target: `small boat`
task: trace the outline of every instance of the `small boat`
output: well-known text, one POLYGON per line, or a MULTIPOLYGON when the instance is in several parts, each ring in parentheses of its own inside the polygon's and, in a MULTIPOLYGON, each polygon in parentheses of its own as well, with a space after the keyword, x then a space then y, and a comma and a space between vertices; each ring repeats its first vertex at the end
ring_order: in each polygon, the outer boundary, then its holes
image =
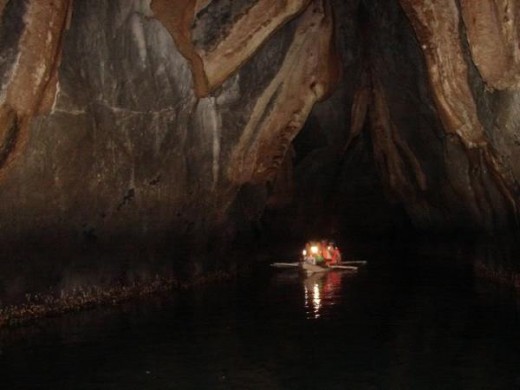
POLYGON ((281 268, 291 268, 300 269, 308 274, 321 273, 328 272, 333 270, 352 271, 357 271, 359 266, 366 265, 367 261, 363 260, 341 261, 341 253, 335 244, 329 240, 322 240, 318 241, 309 241, 306 245, 302 252, 302 255, 299 262, 280 262, 271 264, 272 267, 281 268))
POLYGON ((301 264, 301 269, 307 273, 307 274, 318 273, 333 271, 357 271, 359 267, 350 265, 332 265, 324 266, 312 264, 304 261, 299 264, 301 264))
POLYGON ((279 262, 270 264, 271 267, 280 268, 287 268, 300 269, 308 273, 317 273, 326 272, 334 270, 353 271, 357 271, 359 266, 347 265, 334 265, 324 266, 312 264, 305 261, 301 261, 299 262, 279 262))

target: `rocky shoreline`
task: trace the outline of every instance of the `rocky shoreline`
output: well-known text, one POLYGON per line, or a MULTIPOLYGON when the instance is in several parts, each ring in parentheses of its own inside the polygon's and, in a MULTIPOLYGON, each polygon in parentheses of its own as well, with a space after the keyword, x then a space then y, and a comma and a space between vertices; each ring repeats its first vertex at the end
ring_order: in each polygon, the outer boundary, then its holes
POLYGON ((26 294, 24 303, 9 305, 0 308, 0 328, 25 325, 41 318, 54 317, 69 313, 104 305, 114 305, 137 298, 172 291, 178 289, 186 289, 233 278, 235 275, 231 272, 217 271, 189 280, 182 281, 173 277, 164 277, 157 275, 151 280, 129 284, 122 284, 109 287, 93 286, 73 289, 69 292, 60 291, 59 293, 39 294, 26 294))

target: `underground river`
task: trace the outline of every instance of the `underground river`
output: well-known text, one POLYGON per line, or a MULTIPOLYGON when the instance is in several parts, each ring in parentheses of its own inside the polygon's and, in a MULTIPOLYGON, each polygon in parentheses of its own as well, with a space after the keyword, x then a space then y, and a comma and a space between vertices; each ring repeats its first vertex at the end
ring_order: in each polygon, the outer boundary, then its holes
POLYGON ((148 297, 111 307, 107 306, 39 321, 30 325, 0 330, 0 376, 3 389, 512 389, 520 387, 520 321, 518 299, 514 292, 475 278, 473 265, 465 261, 465 250, 453 251, 449 247, 434 253, 423 248, 394 247, 389 250, 381 247, 366 253, 369 263, 356 273, 331 272, 320 276, 305 277, 296 271, 272 269, 263 261, 252 275, 189 290, 148 297))

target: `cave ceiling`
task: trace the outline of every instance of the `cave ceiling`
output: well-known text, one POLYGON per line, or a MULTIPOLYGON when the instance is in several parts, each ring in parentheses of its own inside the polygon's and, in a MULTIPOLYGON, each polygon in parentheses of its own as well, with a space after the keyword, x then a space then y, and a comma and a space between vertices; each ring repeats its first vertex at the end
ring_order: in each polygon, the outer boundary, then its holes
POLYGON ((389 204, 401 207, 416 227, 465 227, 491 229, 514 226, 518 217, 520 162, 520 3, 512 0, 360 0, 356 1, 322 0, 269 1, 263 0, 0 0, 0 218, 2 235, 62 230, 102 236, 200 231, 217 226, 239 226, 242 220, 258 221, 266 209, 291 206, 295 216, 310 204, 315 213, 346 215, 364 202, 369 211, 379 192, 389 204))

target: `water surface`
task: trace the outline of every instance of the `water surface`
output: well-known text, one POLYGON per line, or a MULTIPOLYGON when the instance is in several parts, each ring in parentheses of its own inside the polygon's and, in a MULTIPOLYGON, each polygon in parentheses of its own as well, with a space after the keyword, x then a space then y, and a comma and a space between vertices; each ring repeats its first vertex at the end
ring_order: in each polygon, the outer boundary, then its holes
POLYGON ((308 278, 293 270, 276 270, 263 267, 253 276, 195 290, 173 293, 167 297, 155 297, 114 307, 107 307, 46 320, 35 325, 1 332, 0 376, 3 389, 514 389, 520 388, 520 323, 516 298, 512 293, 502 292, 473 278, 470 268, 453 268, 425 263, 418 257, 404 262, 379 258, 370 259, 369 265, 356 274, 334 272, 308 278))

